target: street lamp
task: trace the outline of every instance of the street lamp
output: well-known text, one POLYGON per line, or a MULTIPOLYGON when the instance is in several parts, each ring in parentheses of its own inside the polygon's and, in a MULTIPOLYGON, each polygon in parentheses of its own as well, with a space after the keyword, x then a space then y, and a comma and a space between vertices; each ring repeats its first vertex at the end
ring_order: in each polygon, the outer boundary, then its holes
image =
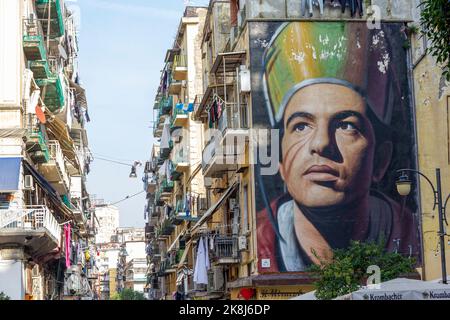
POLYGON ((416 173, 425 178, 430 185, 433 191, 434 196, 434 200, 433 211, 438 205, 439 222, 439 229, 440 245, 441 257, 442 279, 443 283, 447 284, 446 264, 445 253, 445 241, 444 220, 447 226, 448 225, 445 214, 445 210, 447 203, 450 198, 450 193, 446 199, 444 205, 442 205, 442 195, 441 184, 440 169, 436 167, 436 176, 437 188, 435 188, 433 184, 429 178, 418 170, 410 169, 400 169, 396 171, 401 174, 396 182, 397 192, 402 196, 406 196, 410 194, 411 188, 412 183, 408 176, 407 172, 411 172, 416 173))

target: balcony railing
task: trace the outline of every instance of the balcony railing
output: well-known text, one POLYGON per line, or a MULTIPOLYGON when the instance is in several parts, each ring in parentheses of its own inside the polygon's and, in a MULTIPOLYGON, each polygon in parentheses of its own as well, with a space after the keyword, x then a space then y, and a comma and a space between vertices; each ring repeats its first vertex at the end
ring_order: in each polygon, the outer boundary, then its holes
POLYGON ((47 142, 44 137, 42 133, 39 129, 35 128, 33 124, 29 123, 27 132, 26 137, 26 149, 28 153, 32 159, 35 163, 44 163, 49 161, 50 157, 47 142))
MULTIPOLYGON (((69 190, 70 184, 70 179, 68 175, 67 170, 64 159, 64 156, 60 146, 59 142, 55 140, 50 140, 48 143, 49 147, 49 151, 50 157, 49 164, 53 164, 56 165, 58 172, 62 179, 63 184, 64 183, 66 190, 69 190)), ((53 179, 50 180, 54 181, 53 179)))
POLYGON ((214 242, 214 256, 217 263, 220 264, 237 263, 239 260, 238 243, 238 239, 234 236, 221 235, 215 237, 214 242))
POLYGON ((57 221, 46 206, 41 205, 29 206, 25 206, 6 209, 0 209, 0 214, 2 217, 1 221, 2 221, 1 225, 7 224, 2 228, 9 229, 37 230, 46 229, 56 240, 58 245, 60 246, 61 228, 57 221))
POLYGON ((247 105, 227 104, 223 111, 221 116, 218 122, 218 129, 224 134, 227 129, 248 129, 247 105))
POLYGON ((173 67, 172 71, 174 81, 175 80, 186 80, 187 78, 187 74, 188 70, 187 65, 187 59, 186 55, 182 54, 179 54, 174 57, 173 67))
POLYGON ((171 119, 171 128, 174 128, 182 126, 186 123, 189 115, 190 114, 186 111, 184 111, 175 107, 173 110, 172 116, 171 119))
POLYGON ((159 102, 159 106, 161 113, 161 115, 165 115, 169 114, 173 107, 173 97, 171 96, 167 97, 162 97, 160 101, 159 102))
POLYGON ((23 19, 23 47, 26 58, 30 61, 39 60, 47 60, 46 51, 44 41, 38 19, 23 19))
POLYGON ((36 83, 42 90, 46 89, 46 93, 43 99, 45 104, 51 112, 56 112, 64 106, 65 100, 65 96, 64 85, 61 80, 61 77, 58 75, 52 75, 46 79, 37 79, 36 83))
POLYGON ((60 0, 36 0, 36 8, 39 19, 41 19, 44 32, 47 34, 49 13, 50 13, 50 32, 49 37, 54 38, 63 36, 65 31, 64 26, 64 21, 62 7, 60 0))

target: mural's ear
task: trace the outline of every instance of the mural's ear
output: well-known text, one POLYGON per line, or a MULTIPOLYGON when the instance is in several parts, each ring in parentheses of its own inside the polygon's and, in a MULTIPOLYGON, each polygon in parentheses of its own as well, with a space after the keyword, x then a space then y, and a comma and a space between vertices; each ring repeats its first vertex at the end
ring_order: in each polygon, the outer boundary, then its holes
POLYGON ((378 146, 375 151, 374 160, 373 173, 372 178, 372 182, 377 183, 381 181, 385 174, 390 164, 393 151, 393 145, 391 141, 385 141, 378 146))

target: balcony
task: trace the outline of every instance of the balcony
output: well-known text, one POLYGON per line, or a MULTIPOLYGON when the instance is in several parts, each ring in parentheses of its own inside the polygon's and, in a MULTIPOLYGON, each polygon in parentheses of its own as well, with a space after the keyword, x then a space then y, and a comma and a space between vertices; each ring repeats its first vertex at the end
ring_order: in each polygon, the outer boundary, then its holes
POLYGON ((213 259, 216 265, 225 264, 232 264, 239 263, 238 241, 237 237, 233 236, 220 235, 215 237, 214 242, 214 257, 213 259))
POLYGON ((148 193, 154 193, 156 189, 157 185, 156 179, 154 175, 149 175, 151 176, 146 175, 144 185, 144 190, 148 193))
POLYGON ((159 107, 161 112, 161 115, 169 115, 173 107, 173 97, 171 96, 167 97, 162 97, 159 103, 159 107))
POLYGON ((166 179, 164 179, 161 184, 160 187, 161 188, 163 193, 167 192, 171 192, 173 190, 174 186, 174 182, 166 179))
POLYGON ((247 120, 247 107, 244 105, 239 106, 236 104, 227 104, 222 113, 217 125, 217 130, 210 131, 210 136, 203 151, 202 158, 202 172, 205 177, 214 177, 219 176, 223 172, 234 169, 237 170, 239 166, 245 164, 245 145, 249 138, 249 134, 247 120))
POLYGON ((49 68, 47 60, 38 60, 34 61, 30 61, 28 62, 29 66, 29 69, 33 72, 33 76, 35 80, 38 80, 47 79, 52 76, 52 75, 49 68))
MULTIPOLYGON (((163 197, 163 193, 161 189, 159 189, 155 194, 155 202, 154 202, 156 206, 160 206, 164 205, 165 197, 163 197)), ((155 210, 154 213, 156 213, 155 210)))
POLYGON ((205 78, 204 83, 205 91, 203 95, 198 95, 196 98, 195 108, 193 114, 192 113, 193 120, 200 121, 207 117, 206 108, 207 105, 212 103, 214 95, 222 97, 226 102, 230 93, 236 85, 236 79, 237 75, 235 71, 219 74, 215 74, 211 73, 205 78))
POLYGON ((157 138, 161 138, 162 134, 163 126, 164 121, 161 122, 160 119, 161 119, 159 114, 157 117, 157 119, 154 123, 154 125, 153 136, 157 138))
POLYGON ((168 92, 171 95, 180 95, 184 80, 176 80, 172 78, 169 85, 168 92))
POLYGON ((39 170, 44 176, 52 185, 58 193, 63 195, 68 193, 70 189, 70 179, 65 165, 64 156, 61 149, 59 142, 55 140, 50 140, 48 143, 49 147, 49 151, 50 157, 48 162, 39 165, 39 170))
POLYGON ((49 162, 50 156, 46 141, 41 131, 37 129, 29 129, 25 137, 25 142, 27 151, 34 163, 44 163, 49 162))
POLYGON ((61 234, 61 228, 57 221, 46 206, 37 205, 35 206, 25 206, 6 209, 0 209, 1 225, 5 227, 0 228, 0 243, 5 244, 16 244, 25 245, 29 248, 33 255, 38 256, 51 252, 55 248, 60 246, 61 234))
POLYGON ((180 179, 182 174, 188 172, 189 168, 189 148, 186 146, 181 146, 174 152, 173 161, 173 165, 172 167, 173 169, 171 173, 171 178, 174 182, 180 179))
POLYGON ((190 211, 185 209, 185 201, 183 200, 177 200, 176 205, 171 215, 170 220, 174 225, 179 225, 184 221, 190 221, 195 222, 199 220, 199 217, 194 217, 192 216, 190 211))
POLYGON ((175 107, 173 110, 173 113, 171 119, 171 128, 181 127, 187 124, 188 122, 188 112, 186 112, 181 109, 179 109, 175 107))
POLYGON ((168 148, 161 148, 160 150, 160 154, 159 158, 162 160, 167 160, 169 157, 170 153, 173 148, 173 140, 169 140, 169 144, 168 148))
POLYGON ((38 17, 42 22, 42 28, 46 34, 48 29, 49 13, 50 13, 50 32, 48 36, 55 38, 60 37, 64 35, 64 24, 62 8, 60 0, 36 0, 36 8, 38 17))
POLYGON ((160 232, 157 233, 164 236, 170 236, 175 229, 175 227, 168 219, 164 220, 160 227, 160 232))
POLYGON ((58 75, 53 75, 46 79, 36 79, 36 83, 41 89, 42 93, 45 87, 45 95, 43 99, 46 106, 52 112, 56 112, 60 110, 64 106, 65 100, 65 96, 63 86, 61 79, 58 75))
POLYGON ((186 80, 187 78, 188 73, 187 62, 187 56, 185 55, 179 54, 174 57, 173 68, 172 70, 173 74, 173 79, 176 80, 186 80))
POLYGON ((43 60, 47 60, 46 51, 43 37, 40 33, 39 25, 37 20, 31 19, 23 19, 23 48, 25 56, 28 61, 43 60))

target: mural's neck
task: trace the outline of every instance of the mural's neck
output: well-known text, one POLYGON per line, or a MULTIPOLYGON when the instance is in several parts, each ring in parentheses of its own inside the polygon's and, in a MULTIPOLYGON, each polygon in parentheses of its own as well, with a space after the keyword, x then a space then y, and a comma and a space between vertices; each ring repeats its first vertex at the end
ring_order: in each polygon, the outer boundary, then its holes
POLYGON ((368 227, 369 218, 368 205, 368 199, 360 199, 348 205, 339 207, 315 208, 306 207, 296 202, 298 214, 303 214, 305 217, 322 236, 330 246, 332 248, 345 248, 350 244, 350 240, 363 240, 363 239, 368 227))

